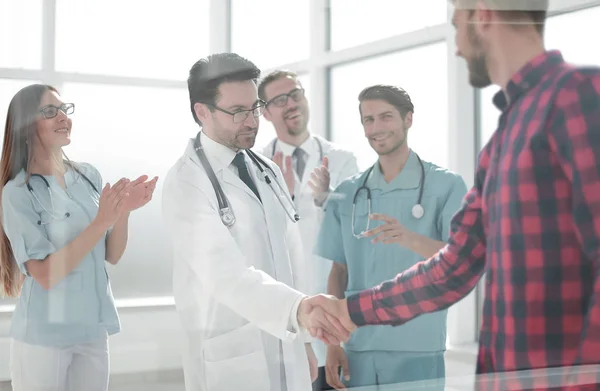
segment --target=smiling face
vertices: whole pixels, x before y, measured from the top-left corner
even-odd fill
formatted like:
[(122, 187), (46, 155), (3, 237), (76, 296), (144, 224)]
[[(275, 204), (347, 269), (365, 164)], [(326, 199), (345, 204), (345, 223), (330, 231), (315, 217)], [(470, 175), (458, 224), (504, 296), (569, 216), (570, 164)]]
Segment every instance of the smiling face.
[[(265, 99), (268, 105), (264, 115), (267, 120), (271, 121), (276, 131), (279, 138), (286, 138), (286, 135), (297, 137), (308, 131), (309, 113), (308, 103), (304, 93), (303, 88), (297, 79), (291, 76), (285, 76), (271, 82), (265, 87)], [(278, 101), (283, 100), (286, 94), (293, 94), (287, 97), (287, 102), (281, 106), (278, 106)]]
[[(43, 148), (49, 151), (55, 151), (60, 149), (65, 146), (70, 144), (71, 140), (70, 136), (72, 127), (72, 121), (63, 110), (55, 108), (66, 108), (65, 103), (55, 91), (48, 90), (44, 94), (40, 102), (37, 125), (37, 137), (34, 137), (33, 143), (39, 142)], [(46, 118), (42, 110), (46, 113), (46, 116), (50, 117), (54, 114), (56, 114), (53, 118)]]
[(365, 134), (371, 146), (379, 156), (387, 155), (395, 152), (406, 144), (408, 130), (412, 124), (412, 112), (408, 112), (403, 119), (397, 108), (384, 100), (365, 100), (360, 103), (361, 115), (361, 119)]

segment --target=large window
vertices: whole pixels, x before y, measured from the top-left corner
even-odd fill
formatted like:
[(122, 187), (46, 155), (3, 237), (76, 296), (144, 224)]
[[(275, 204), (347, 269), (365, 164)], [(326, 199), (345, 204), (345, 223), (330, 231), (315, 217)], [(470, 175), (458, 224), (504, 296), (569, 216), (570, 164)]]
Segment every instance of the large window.
[(42, 0), (22, 0), (16, 1), (6, 0), (0, 2), (0, 67), (11, 68), (38, 69), (42, 66)]
[[(64, 150), (71, 160), (89, 162), (99, 169), (105, 182), (114, 183), (124, 176), (134, 179), (143, 174), (164, 178), (167, 171), (183, 153), (188, 139), (194, 137), (198, 129), (189, 110), (189, 98), (185, 89), (172, 89), (67, 83), (63, 89), (62, 98), (76, 103), (76, 111), (73, 116), (72, 143)], [(122, 259), (116, 267), (109, 267), (115, 298), (136, 298), (158, 296), (170, 296), (172, 292), (171, 253), (165, 243), (165, 233), (162, 227), (161, 204), (162, 180), (160, 180), (151, 203), (138, 211), (133, 212), (130, 221), (130, 235), (127, 249)]]
[[(417, 152), (421, 158), (444, 167), (448, 165), (448, 145), (447, 49), (445, 43), (437, 43), (353, 63), (336, 66), (331, 69), (331, 117), (333, 141), (355, 153), (358, 159), (360, 168), (365, 169), (378, 158), (365, 138), (358, 110), (358, 95), (363, 88), (376, 84), (390, 84), (404, 88), (410, 96), (415, 107), (413, 125), (409, 132), (408, 139), (409, 146)], [(427, 68), (428, 65), (436, 64), (434, 68)]]
[(201, 57), (208, 54), (209, 42), (209, 25), (208, 0), (150, 2), (143, 0), (107, 0), (98, 2), (75, 0), (58, 0), (56, 16), (56, 70), (69, 72), (179, 80), (185, 80), (192, 64)]
[(262, 69), (269, 68), (308, 59), (309, 55), (310, 34), (311, 28), (309, 16), (310, 10), (310, 0), (231, 0), (231, 47), (232, 51), (246, 57)]
[[(547, 50), (560, 49), (567, 62), (583, 65), (600, 65), (600, 51), (591, 49), (586, 43), (589, 37), (597, 36), (594, 33), (600, 33), (598, 22), (600, 18), (600, 6), (588, 9), (564, 14), (549, 18), (546, 25), (545, 39)], [(481, 91), (480, 132), (480, 147), (484, 146), (496, 129), (499, 115), (499, 111), (492, 103), (492, 96), (500, 89), (496, 86), (491, 86)]]
[(422, 29), (428, 27), (445, 23), (447, 19), (447, 1), (378, 0), (330, 0), (331, 7), (330, 12), (330, 50), (339, 50)]

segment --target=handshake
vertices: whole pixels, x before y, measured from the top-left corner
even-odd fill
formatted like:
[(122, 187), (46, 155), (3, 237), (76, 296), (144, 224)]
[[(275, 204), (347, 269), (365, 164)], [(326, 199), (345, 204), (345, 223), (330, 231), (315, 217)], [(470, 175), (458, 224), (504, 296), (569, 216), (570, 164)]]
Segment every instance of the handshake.
[(333, 296), (321, 294), (303, 299), (299, 307), (297, 316), (299, 325), (307, 329), (313, 338), (317, 338), (325, 343), (329, 345), (340, 345), (341, 342), (347, 342), (352, 332), (357, 328), (351, 319), (348, 310), (346, 300), (340, 300)]

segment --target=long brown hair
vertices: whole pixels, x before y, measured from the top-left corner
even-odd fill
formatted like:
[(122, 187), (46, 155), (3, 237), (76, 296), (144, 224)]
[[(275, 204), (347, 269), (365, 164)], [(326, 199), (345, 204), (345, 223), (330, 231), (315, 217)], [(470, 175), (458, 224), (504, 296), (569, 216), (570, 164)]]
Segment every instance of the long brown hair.
[[(21, 89), (11, 100), (7, 115), (0, 164), (0, 200), (5, 185), (22, 170), (28, 171), (32, 157), (33, 136), (37, 134), (37, 116), (40, 104), (44, 94), (49, 91), (58, 92), (53, 86), (39, 84), (34, 84)], [(9, 241), (2, 227), (0, 225), (0, 282), (3, 294), (9, 297), (19, 296), (23, 280), (19, 270)], [(3, 211), (0, 204), (0, 217)]]

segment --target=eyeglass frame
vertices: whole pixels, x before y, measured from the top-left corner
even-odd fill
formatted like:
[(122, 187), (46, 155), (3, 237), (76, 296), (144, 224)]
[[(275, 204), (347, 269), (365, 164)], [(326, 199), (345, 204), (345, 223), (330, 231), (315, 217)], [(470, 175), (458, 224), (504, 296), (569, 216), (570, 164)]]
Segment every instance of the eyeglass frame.
[[(59, 106), (52, 105), (50, 104), (45, 106), (38, 111), (40, 112), (45, 119), (50, 119), (55, 118), (58, 114), (58, 110), (62, 111), (66, 116), (70, 115), (74, 113), (75, 105), (74, 103), (64, 103)], [(55, 114), (53, 116), (49, 116), (46, 112), (47, 108), (52, 108), (56, 110)], [(67, 112), (70, 110), (72, 112)]]
[[(205, 104), (208, 106), (212, 107), (217, 110), (232, 116), (232, 121), (235, 123), (240, 123), (245, 121), (251, 113), (260, 108), (262, 108), (258, 115), (253, 115), (254, 118), (257, 118), (261, 116), (266, 108), (266, 104), (263, 100), (259, 99), (256, 105), (251, 109), (246, 110), (242, 110), (235, 112), (231, 112), (227, 110), (223, 109), (219, 107), (214, 104)], [(246, 113), (243, 119), (239, 121), (235, 120), (236, 115), (243, 114), (241, 113)]]
[[(287, 104), (290, 97), (296, 102), (300, 102), (301, 98), (305, 97), (305, 89), (301, 87), (300, 87), (292, 89), (289, 93), (280, 94), (272, 98), (268, 101), (266, 103), (267, 108), (269, 105), (273, 104), (277, 107), (283, 107)], [(285, 100), (279, 105), (273, 102), (277, 99), (283, 98), (281, 97), (285, 97)], [(301, 94), (297, 99), (292, 96), (293, 95), (298, 91), (302, 93)]]

